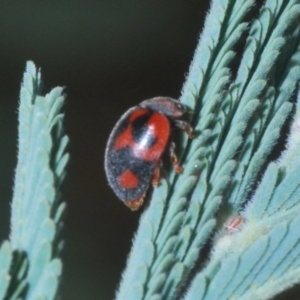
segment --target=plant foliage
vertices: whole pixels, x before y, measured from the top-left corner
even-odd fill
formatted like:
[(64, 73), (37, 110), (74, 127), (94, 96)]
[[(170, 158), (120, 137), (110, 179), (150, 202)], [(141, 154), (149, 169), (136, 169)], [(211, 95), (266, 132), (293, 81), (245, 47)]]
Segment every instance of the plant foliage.
[(36, 68), (32, 61), (28, 61), (22, 83), (20, 96), (19, 117), (18, 161), (16, 170), (14, 192), (12, 204), (11, 229), (10, 239), (2, 244), (0, 251), (0, 299), (10, 300), (19, 299), (51, 300), (56, 297), (59, 284), (62, 266), (59, 256), (62, 248), (61, 231), (63, 225), (62, 218), (65, 208), (65, 203), (61, 200), (60, 187), (65, 175), (65, 169), (69, 156), (65, 151), (68, 141), (63, 129), (63, 115), (61, 111), (64, 101), (63, 88), (57, 87), (45, 96), (41, 96), (41, 73)]
[[(270, 162), (270, 154), (281, 136), (283, 127), (293, 110), (292, 102), (300, 76), (300, 0), (267, 0), (258, 10), (256, 1), (213, 0), (180, 98), (193, 112), (192, 124), (197, 135), (192, 141), (184, 137), (180, 156), (185, 171), (179, 176), (171, 172), (155, 190), (149, 205), (141, 218), (139, 227), (116, 298), (121, 299), (149, 300), (178, 299), (192, 300), (199, 299), (268, 299), (300, 281), (299, 257), (300, 249), (299, 216), (300, 204), (300, 95), (285, 150), (277, 161)], [(243, 43), (243, 52), (235, 53)], [(236, 58), (239, 54), (238, 68)]]

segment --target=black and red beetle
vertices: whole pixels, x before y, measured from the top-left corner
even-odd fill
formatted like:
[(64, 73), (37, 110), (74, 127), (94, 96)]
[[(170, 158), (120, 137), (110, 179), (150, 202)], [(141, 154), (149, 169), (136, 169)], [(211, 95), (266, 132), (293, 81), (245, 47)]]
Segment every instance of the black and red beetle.
[(186, 108), (183, 104), (176, 100), (168, 97), (156, 97), (144, 101), (125, 112), (115, 126), (111, 133), (107, 144), (105, 156), (105, 168), (106, 174), (109, 184), (117, 196), (132, 210), (136, 210), (142, 205), (145, 194), (151, 182), (153, 186), (159, 185), (159, 178), (161, 162), (161, 157), (166, 148), (169, 147), (172, 162), (177, 173), (182, 173), (182, 168), (178, 163), (177, 158), (174, 151), (175, 145), (171, 138), (171, 128), (175, 126), (181, 128), (192, 138), (192, 127), (185, 121), (182, 118), (186, 112)]

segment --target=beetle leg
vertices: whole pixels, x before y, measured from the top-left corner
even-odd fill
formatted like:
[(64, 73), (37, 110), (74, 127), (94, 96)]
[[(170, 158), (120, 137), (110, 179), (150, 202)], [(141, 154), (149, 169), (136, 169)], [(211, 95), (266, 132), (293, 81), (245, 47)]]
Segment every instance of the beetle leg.
[(159, 185), (160, 179), (160, 172), (161, 162), (159, 162), (155, 167), (152, 179), (152, 185), (153, 187), (157, 187)]
[(171, 142), (169, 148), (171, 160), (172, 163), (177, 174), (178, 173), (182, 173), (183, 169), (181, 165), (178, 163), (178, 159), (175, 153), (175, 143), (173, 142)]
[(174, 120), (174, 125), (179, 128), (186, 132), (189, 137), (190, 138), (194, 138), (193, 129), (186, 121), (180, 120)]
[(125, 205), (129, 207), (132, 211), (137, 211), (143, 203), (144, 201), (145, 193), (143, 196), (134, 200), (130, 201), (124, 201)]

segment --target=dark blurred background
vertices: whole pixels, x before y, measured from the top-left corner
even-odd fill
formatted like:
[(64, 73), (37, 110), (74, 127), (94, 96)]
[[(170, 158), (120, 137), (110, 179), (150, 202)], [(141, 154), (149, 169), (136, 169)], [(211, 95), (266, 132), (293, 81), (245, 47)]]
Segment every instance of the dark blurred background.
[(179, 96), (203, 23), (210, 2), (205, 0), (139, 1), (92, 0), (85, 1), (2, 1), (0, 7), (0, 145), (1, 149), (0, 164), (0, 240), (8, 238), (9, 232), (10, 203), (12, 195), (13, 178), (16, 162), (17, 112), (19, 91), (26, 60), (30, 59), (41, 67), (45, 85), (45, 92), (58, 85), (65, 86), (67, 96), (65, 126), (70, 139), (69, 149), (71, 156), (68, 175), (64, 188), (64, 197), (68, 205), (68, 212), (65, 225), (65, 238), (66, 244), (63, 257), (64, 267), (62, 291), (63, 295), (62, 299), (73, 300), (113, 299), (131, 245), (131, 241), (138, 224), (140, 213), (133, 213), (120, 202), (107, 185), (103, 167), (103, 158), (107, 138), (113, 126), (123, 112), (144, 99), (158, 95)]

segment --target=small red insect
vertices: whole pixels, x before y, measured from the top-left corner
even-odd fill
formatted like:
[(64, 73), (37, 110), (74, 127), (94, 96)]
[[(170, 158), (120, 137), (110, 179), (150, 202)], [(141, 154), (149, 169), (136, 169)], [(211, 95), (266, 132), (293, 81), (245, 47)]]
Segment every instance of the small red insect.
[(228, 233), (232, 233), (237, 231), (240, 230), (241, 226), (242, 226), (245, 220), (244, 219), (241, 215), (238, 215), (231, 217), (226, 221), (224, 226), (226, 230)]
[(172, 162), (177, 173), (182, 173), (182, 168), (179, 164), (174, 151), (175, 145), (171, 138), (171, 128), (174, 126), (182, 129), (192, 138), (192, 127), (185, 121), (181, 119), (186, 112), (185, 106), (177, 100), (166, 97), (156, 97), (144, 101), (125, 112), (115, 126), (111, 133), (107, 144), (105, 156), (105, 168), (106, 174), (109, 184), (117, 196), (132, 210), (137, 210), (143, 203), (143, 199), (151, 182), (154, 187), (159, 184), (161, 157), (166, 148), (169, 147)]

